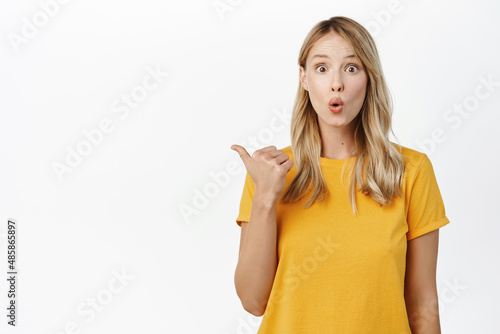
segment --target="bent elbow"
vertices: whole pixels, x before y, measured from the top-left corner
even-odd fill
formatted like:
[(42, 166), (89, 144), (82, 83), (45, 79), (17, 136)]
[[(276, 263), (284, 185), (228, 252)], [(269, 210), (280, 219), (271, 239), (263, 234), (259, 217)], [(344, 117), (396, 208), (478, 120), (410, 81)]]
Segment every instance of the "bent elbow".
[(246, 302), (248, 303), (242, 303), (243, 308), (248, 312), (254, 316), (259, 317), (263, 315), (265, 311), (266, 307), (266, 305), (262, 305), (262, 303), (253, 302), (251, 303)]

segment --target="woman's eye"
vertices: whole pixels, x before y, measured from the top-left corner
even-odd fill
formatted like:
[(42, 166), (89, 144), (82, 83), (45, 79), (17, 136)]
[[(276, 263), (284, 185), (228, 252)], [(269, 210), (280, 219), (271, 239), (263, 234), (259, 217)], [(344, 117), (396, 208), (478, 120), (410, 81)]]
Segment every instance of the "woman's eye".
[(326, 71), (326, 67), (323, 65), (321, 65), (315, 68), (318, 69), (322, 67), (323, 68), (325, 68), (325, 71), (321, 71), (319, 72), (324, 73)]
[[(348, 67), (348, 71), (351, 73), (353, 73), (357, 72), (358, 69), (357, 66), (353, 65), (351, 65)], [(352, 67), (356, 68), (356, 71), (352, 72), (353, 71), (349, 71), (349, 68), (354, 68)]]
[[(351, 65), (348, 67), (348, 71), (351, 73), (355, 73), (359, 70), (357, 66), (355, 65)], [(324, 65), (320, 65), (316, 67), (316, 70), (323, 68), (325, 69), (323, 70), (319, 70), (320, 73), (324, 73), (328, 70), (327, 69)], [(353, 71), (349, 69), (351, 68), (355, 68), (355, 70)]]

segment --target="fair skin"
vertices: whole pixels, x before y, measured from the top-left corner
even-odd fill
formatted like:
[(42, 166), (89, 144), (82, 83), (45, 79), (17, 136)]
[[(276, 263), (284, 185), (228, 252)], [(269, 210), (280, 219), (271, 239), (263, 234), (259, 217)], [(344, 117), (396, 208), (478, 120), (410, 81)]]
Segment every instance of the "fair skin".
[[(311, 103), (318, 116), (318, 120), (322, 141), (322, 157), (333, 159), (346, 159), (355, 155), (354, 134), (355, 123), (353, 121), (360, 111), (365, 98), (368, 76), (361, 61), (356, 57), (347, 41), (337, 33), (332, 32), (320, 38), (313, 46), (308, 56), (305, 69), (300, 65), (301, 84), (303, 88), (308, 91)], [(340, 97), (344, 104), (343, 110), (338, 115), (329, 110), (329, 100), (335, 97)]]
[(439, 237), (439, 229), (432, 231), (407, 242), (406, 268), (405, 281), (405, 300), (410, 326), (413, 334), (441, 334), (438, 303), (438, 296), (436, 284), (436, 272)]

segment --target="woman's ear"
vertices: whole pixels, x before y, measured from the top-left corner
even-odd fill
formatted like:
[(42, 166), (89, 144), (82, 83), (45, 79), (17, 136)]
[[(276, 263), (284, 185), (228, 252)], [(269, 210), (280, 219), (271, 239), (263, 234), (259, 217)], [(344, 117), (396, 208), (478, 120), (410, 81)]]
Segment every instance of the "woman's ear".
[(302, 87), (307, 91), (308, 91), (308, 87), (305, 73), (305, 69), (300, 65), (299, 67), (300, 73), (300, 79)]

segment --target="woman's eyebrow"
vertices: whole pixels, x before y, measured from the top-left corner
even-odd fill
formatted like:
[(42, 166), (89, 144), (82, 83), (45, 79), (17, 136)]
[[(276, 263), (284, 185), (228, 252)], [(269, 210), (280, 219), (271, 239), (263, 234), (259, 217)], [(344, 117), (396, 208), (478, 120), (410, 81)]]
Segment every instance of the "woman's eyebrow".
[[(317, 54), (313, 56), (312, 57), (311, 59), (318, 57), (319, 58), (325, 58), (329, 59), (331, 58), (327, 55), (321, 54)], [(356, 58), (356, 56), (352, 54), (350, 55), (348, 55), (344, 57), (344, 59), (351, 58)]]

